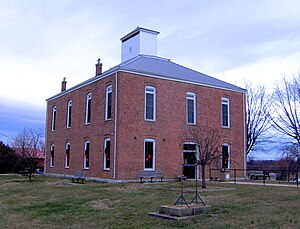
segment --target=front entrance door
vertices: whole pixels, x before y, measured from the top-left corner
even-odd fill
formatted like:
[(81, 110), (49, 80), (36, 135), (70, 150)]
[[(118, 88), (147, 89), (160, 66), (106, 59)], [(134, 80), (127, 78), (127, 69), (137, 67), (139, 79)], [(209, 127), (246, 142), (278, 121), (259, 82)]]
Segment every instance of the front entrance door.
[(195, 168), (196, 158), (196, 144), (192, 143), (185, 143), (183, 147), (183, 157), (184, 165), (183, 172), (186, 177), (190, 179), (195, 179), (195, 172), (196, 166)]

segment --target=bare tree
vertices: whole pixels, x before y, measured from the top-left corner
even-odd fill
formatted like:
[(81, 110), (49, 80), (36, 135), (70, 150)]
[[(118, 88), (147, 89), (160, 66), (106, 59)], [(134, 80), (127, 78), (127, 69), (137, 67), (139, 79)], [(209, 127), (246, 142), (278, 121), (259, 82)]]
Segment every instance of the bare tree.
[(196, 162), (196, 163), (200, 165), (201, 169), (202, 183), (202, 188), (206, 188), (205, 172), (206, 166), (208, 166), (214, 163), (218, 165), (219, 164), (219, 160), (222, 156), (221, 151), (222, 146), (221, 141), (221, 137), (219, 133), (216, 129), (211, 129), (204, 126), (195, 126), (194, 128), (190, 129), (187, 133), (184, 139), (193, 142), (197, 145)]
[(269, 115), (270, 109), (270, 96), (267, 95), (265, 86), (260, 86), (254, 89), (250, 83), (246, 83), (247, 95), (246, 101), (247, 117), (246, 126), (247, 124), (247, 135), (246, 154), (248, 155), (251, 151), (255, 151), (259, 146), (261, 142), (266, 140), (266, 134), (270, 127), (269, 121), (270, 113)]
[(43, 136), (43, 130), (41, 129), (34, 129), (24, 128), (23, 131), (18, 134), (14, 139), (12, 143), (12, 144), (15, 149), (16, 153), (19, 157), (19, 166), (29, 178), (30, 183), (32, 181), (32, 177), (35, 171), (36, 165), (36, 160), (40, 151), (44, 144)]
[(290, 82), (285, 78), (283, 80), (281, 85), (277, 84), (273, 96), (274, 100), (273, 105), (274, 114), (271, 119), (272, 125), (275, 129), (291, 139), (299, 145), (300, 145), (300, 73), (298, 76), (293, 78)]
[(282, 148), (283, 152), (282, 158), (288, 160), (289, 162), (289, 169), (295, 170), (299, 170), (300, 166), (300, 145), (298, 144), (288, 144)]

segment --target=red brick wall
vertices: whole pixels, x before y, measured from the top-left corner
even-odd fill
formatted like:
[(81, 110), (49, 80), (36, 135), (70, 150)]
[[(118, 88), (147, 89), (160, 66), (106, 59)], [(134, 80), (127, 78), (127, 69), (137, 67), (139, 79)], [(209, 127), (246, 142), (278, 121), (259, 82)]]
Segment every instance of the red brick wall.
[[(118, 179), (128, 179), (137, 178), (138, 170), (144, 169), (144, 138), (152, 138), (156, 140), (156, 169), (162, 170), (166, 177), (173, 178), (181, 174), (181, 165), (183, 157), (182, 150), (184, 141), (184, 134), (191, 126), (186, 123), (186, 92), (192, 92), (196, 93), (197, 125), (208, 125), (219, 130), (222, 136), (222, 143), (230, 143), (231, 147), (231, 168), (244, 168), (244, 129), (243, 106), (243, 94), (241, 93), (206, 87), (147, 77), (126, 73), (121, 73), (118, 82), (119, 95), (122, 95), (118, 104), (118, 120), (117, 173)], [(144, 121), (144, 104), (145, 86), (152, 86), (156, 87), (156, 122)], [(231, 128), (227, 129), (221, 127), (221, 105), (222, 97), (230, 98)]]
[[(144, 138), (151, 138), (156, 140), (156, 169), (162, 170), (166, 178), (173, 178), (181, 174), (181, 165), (183, 157), (182, 151), (184, 140), (184, 134), (191, 126), (186, 124), (186, 92), (195, 92), (197, 99), (197, 125), (209, 125), (219, 130), (222, 134), (222, 142), (231, 144), (231, 168), (244, 168), (244, 129), (243, 106), (243, 94), (224, 90), (154, 78), (120, 72), (118, 72), (118, 102), (117, 137), (116, 179), (138, 179), (138, 171), (144, 169)], [(72, 174), (77, 170), (83, 170), (84, 140), (90, 140), (90, 168), (87, 175), (104, 178), (113, 178), (114, 113), (115, 97), (115, 74), (103, 79), (78, 89), (56, 99), (49, 101), (47, 105), (47, 168), (46, 173), (55, 173)], [(145, 86), (156, 86), (156, 122), (144, 121), (144, 108)], [(221, 103), (222, 97), (230, 98), (230, 115), (231, 129), (225, 129), (221, 127)], [(110, 83), (113, 89), (112, 108), (112, 119), (104, 122), (105, 100), (105, 89)], [(105, 137), (111, 138), (111, 171), (103, 171), (103, 146)], [(92, 104), (91, 125), (85, 125), (85, 112), (86, 96), (88, 92), (92, 92)], [(66, 129), (67, 101), (72, 98), (72, 125), (70, 129)], [(70, 140), (71, 147), (70, 168), (64, 169), (65, 151), (65, 143)], [(51, 132), (52, 106), (57, 105), (57, 117), (56, 130)], [(53, 142), (55, 146), (55, 160), (54, 168), (49, 168), (50, 146)]]
[[(114, 107), (115, 76), (112, 75), (101, 80), (71, 92), (56, 99), (49, 101), (47, 105), (47, 138), (46, 149), (47, 153), (46, 172), (49, 173), (75, 174), (73, 173), (78, 170), (83, 170), (84, 144), (85, 140), (90, 141), (90, 164), (88, 172), (88, 176), (91, 176), (107, 178), (112, 178), (112, 171), (103, 171), (103, 150), (104, 139), (108, 137), (111, 139), (111, 144), (113, 144), (114, 120), (114, 112), (112, 112), (112, 119), (108, 121), (104, 121), (105, 105), (105, 100), (106, 86), (111, 85), (113, 90), (112, 106)], [(86, 95), (90, 92), (92, 93), (91, 110), (91, 123), (87, 125), (85, 123)], [(72, 99), (72, 124), (70, 129), (66, 128), (67, 104), (69, 99)], [(64, 165), (65, 161), (65, 145), (68, 140), (71, 146), (70, 159), (70, 166), (67, 170)], [(56, 105), (57, 114), (56, 117), (56, 130), (51, 132), (52, 107)], [(55, 146), (55, 159), (53, 168), (49, 167), (50, 153), (50, 147), (53, 142)], [(113, 153), (111, 156), (113, 160)]]

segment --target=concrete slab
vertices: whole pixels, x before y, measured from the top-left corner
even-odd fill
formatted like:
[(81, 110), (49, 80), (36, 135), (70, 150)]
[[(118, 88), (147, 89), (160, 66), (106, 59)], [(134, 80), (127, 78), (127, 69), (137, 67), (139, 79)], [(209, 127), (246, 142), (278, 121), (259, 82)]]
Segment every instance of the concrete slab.
[(189, 206), (183, 205), (164, 205), (160, 206), (159, 211), (160, 212), (153, 212), (147, 213), (151, 216), (159, 217), (169, 219), (176, 220), (187, 219), (191, 217), (195, 217), (196, 216), (210, 211), (212, 206), (208, 205), (196, 204), (190, 204)]

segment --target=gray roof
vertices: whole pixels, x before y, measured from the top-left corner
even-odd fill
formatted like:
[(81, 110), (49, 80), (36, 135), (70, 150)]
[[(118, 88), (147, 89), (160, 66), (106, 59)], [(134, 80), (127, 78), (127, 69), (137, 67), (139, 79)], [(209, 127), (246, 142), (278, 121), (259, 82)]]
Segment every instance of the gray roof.
[(246, 92), (246, 90), (236, 86), (204, 74), (196, 71), (175, 63), (167, 59), (154, 56), (140, 55), (125, 62), (118, 66), (120, 71), (122, 70), (144, 74), (152, 76), (162, 77), (167, 79), (181, 81), (219, 88), (225, 89), (242, 92)]
[(175, 63), (167, 59), (155, 56), (145, 55), (139, 55), (116, 66), (110, 69), (95, 77), (89, 79), (71, 88), (46, 100), (48, 101), (61, 96), (67, 93), (99, 80), (115, 72), (120, 71), (125, 71), (134, 73), (138, 73), (147, 76), (154, 77), (183, 82), (206, 86), (239, 92), (246, 93), (246, 90), (242, 88), (236, 86), (217, 79), (212, 77), (196, 71)]

